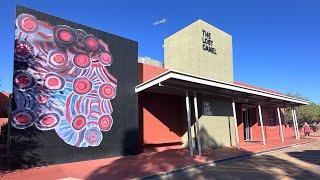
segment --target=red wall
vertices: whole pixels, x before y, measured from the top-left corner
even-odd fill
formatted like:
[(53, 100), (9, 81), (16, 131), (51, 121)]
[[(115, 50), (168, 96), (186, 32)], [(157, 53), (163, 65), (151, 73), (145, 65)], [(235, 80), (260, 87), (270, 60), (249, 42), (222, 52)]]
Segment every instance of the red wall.
[(8, 116), (8, 111), (7, 113), (9, 106), (9, 93), (5, 92), (0, 92), (0, 117), (3, 118), (7, 118)]
[(5, 92), (1, 92), (0, 95), (0, 126), (7, 124), (8, 120), (8, 115), (9, 101), (10, 101), (9, 97), (9, 93)]
[(183, 134), (184, 122), (183, 105), (183, 97), (160, 94), (144, 92), (144, 93), (139, 94), (139, 104), (142, 114), (140, 119), (142, 124), (143, 134), (143, 144), (157, 144), (172, 143), (181, 142), (181, 137)]
[[(279, 122), (277, 116), (277, 112), (275, 108), (273, 115), (274, 116), (270, 116), (268, 112), (272, 110), (267, 108), (262, 108), (262, 112), (264, 128), (265, 135), (266, 139), (272, 140), (273, 139), (281, 139), (280, 134)], [(259, 117), (257, 109), (251, 109), (251, 114), (250, 118), (251, 126), (251, 132), (252, 140), (255, 141), (261, 141), (262, 139), (262, 135)], [(240, 141), (244, 141), (244, 129), (242, 113), (242, 105), (240, 104), (236, 106), (237, 110), (237, 114), (238, 126), (239, 137)], [(294, 136), (294, 129), (288, 125), (285, 124), (284, 118), (283, 111), (281, 111), (281, 115), (283, 131), (284, 137), (290, 137)], [(275, 119), (274, 120), (270, 121), (271, 118)]]
[[(184, 106), (182, 97), (153, 93), (143, 92), (139, 94), (139, 104), (140, 120), (142, 131), (142, 144), (160, 144), (181, 142), (181, 137), (183, 134), (183, 130), (184, 126), (183, 121), (184, 117), (183, 108)], [(139, 77), (139, 83), (143, 83), (167, 71), (167, 69), (160, 67), (150, 65), (146, 64), (138, 63)]]
[(138, 63), (138, 71), (139, 83), (142, 83), (147, 81), (167, 71), (167, 69), (160, 67), (150, 65), (146, 64)]

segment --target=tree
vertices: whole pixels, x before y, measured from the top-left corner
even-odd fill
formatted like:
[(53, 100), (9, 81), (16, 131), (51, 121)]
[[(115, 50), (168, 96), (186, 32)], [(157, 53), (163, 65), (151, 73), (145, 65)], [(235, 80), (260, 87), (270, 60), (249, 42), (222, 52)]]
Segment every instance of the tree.
[[(316, 104), (317, 103), (312, 102), (307, 98), (298, 93), (287, 93), (287, 97), (288, 96), (301, 99), (307, 100), (311, 103), (308, 105), (303, 105), (296, 108), (297, 113), (297, 117), (298, 123), (305, 122), (311, 123), (314, 122), (319, 122), (320, 120), (320, 105)], [(290, 125), (290, 121), (292, 121), (292, 117), (291, 110), (290, 108), (286, 108), (285, 111), (285, 119)]]

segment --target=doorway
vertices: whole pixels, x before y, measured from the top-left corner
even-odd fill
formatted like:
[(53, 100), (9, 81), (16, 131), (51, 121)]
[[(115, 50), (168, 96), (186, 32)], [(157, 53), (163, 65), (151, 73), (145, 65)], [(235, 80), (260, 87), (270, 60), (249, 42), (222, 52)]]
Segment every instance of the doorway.
[(251, 136), (250, 119), (250, 109), (244, 109), (243, 112), (243, 116), (242, 114), (244, 126), (244, 139), (245, 141), (249, 141), (253, 138)]

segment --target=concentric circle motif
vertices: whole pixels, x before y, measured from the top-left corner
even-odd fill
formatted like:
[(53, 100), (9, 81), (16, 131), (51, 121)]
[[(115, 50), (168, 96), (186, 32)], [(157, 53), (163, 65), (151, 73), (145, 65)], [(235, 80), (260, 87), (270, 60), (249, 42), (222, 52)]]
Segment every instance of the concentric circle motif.
[(111, 54), (105, 51), (104, 51), (100, 53), (99, 57), (100, 63), (106, 66), (110, 66), (112, 62), (112, 58)]
[(48, 113), (40, 115), (39, 119), (35, 124), (36, 127), (41, 130), (49, 130), (54, 128), (59, 122), (59, 116), (57, 114), (53, 113)]
[(74, 117), (72, 124), (72, 127), (77, 130), (80, 130), (85, 127), (86, 123), (86, 119), (85, 116), (81, 115), (76, 115), (78, 116)]
[(58, 25), (60, 26), (55, 26), (54, 30), (53, 31), (55, 41), (59, 44), (68, 45), (73, 43), (76, 39), (76, 35), (74, 31), (68, 26), (62, 25)]
[(87, 143), (91, 146), (97, 146), (101, 143), (102, 139), (102, 134), (100, 130), (96, 127), (92, 127), (88, 129), (87, 129), (85, 133), (85, 139)]
[(33, 76), (29, 72), (25, 71), (18, 71), (14, 73), (14, 83), (15, 87), (16, 87), (21, 90), (24, 90), (30, 88), (35, 85), (35, 80)]
[(65, 83), (64, 79), (58, 75), (56, 74), (48, 74), (45, 76), (44, 85), (47, 89), (54, 90), (58, 90), (63, 88)]
[(89, 79), (85, 78), (79, 78), (74, 81), (73, 88), (75, 92), (81, 95), (88, 93), (92, 88), (92, 84)]
[(84, 37), (84, 42), (88, 49), (92, 51), (97, 51), (99, 47), (99, 43), (98, 40), (95, 36), (91, 35), (88, 35)]
[(55, 50), (55, 51), (50, 52), (48, 60), (48, 64), (52, 67), (57, 69), (64, 68), (65, 68), (67, 63), (68, 63), (68, 58), (66, 54), (67, 53), (63, 53), (65, 52), (59, 50)]
[(27, 14), (22, 14), (18, 16), (16, 22), (16, 26), (22, 31), (26, 33), (31, 33), (35, 32), (38, 28), (38, 24), (36, 18), (34, 16)]
[(77, 67), (82, 68), (87, 68), (90, 64), (91, 63), (90, 58), (88, 54), (81, 53), (76, 55), (75, 55), (73, 59), (73, 62)]
[(104, 69), (112, 64), (113, 58), (107, 43), (91, 34), (83, 30), (74, 28), (64, 25), (56, 25), (46, 22), (37, 20), (34, 16), (26, 14), (19, 14), (16, 21), (14, 56), (16, 66), (13, 79), (14, 83), (13, 94), (14, 92), (15, 109), (11, 114), (12, 119), (10, 122), (12, 126), (18, 129), (24, 129), (34, 125), (37, 129), (43, 131), (50, 130), (54, 130), (59, 137), (67, 144), (77, 147), (82, 148), (93, 146), (99, 146), (103, 138), (103, 133), (110, 132), (113, 125), (112, 109), (111, 100), (116, 97), (117, 80)]
[(104, 115), (100, 117), (98, 121), (99, 128), (103, 131), (109, 131), (111, 129), (113, 122), (113, 120), (111, 116), (109, 115)]
[(33, 125), (33, 124), (36, 119), (36, 118), (32, 110), (25, 108), (21, 109), (18, 109), (12, 112), (12, 119), (11, 124), (16, 128), (20, 129), (24, 129)]
[(115, 87), (110, 84), (106, 83), (106, 84), (101, 85), (99, 89), (99, 93), (102, 98), (107, 99), (112, 99), (114, 98), (116, 94), (116, 90)]
[(27, 62), (27, 60), (33, 56), (33, 50), (27, 43), (23, 42), (17, 42), (15, 46), (15, 50), (14, 51), (15, 59), (19, 61), (26, 62)]

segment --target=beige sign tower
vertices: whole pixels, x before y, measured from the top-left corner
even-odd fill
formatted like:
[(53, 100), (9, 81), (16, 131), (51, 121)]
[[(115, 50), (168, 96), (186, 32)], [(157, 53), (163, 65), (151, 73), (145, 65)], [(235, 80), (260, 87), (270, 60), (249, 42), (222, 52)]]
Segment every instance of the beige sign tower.
[(232, 49), (232, 37), (228, 34), (201, 20), (199, 20), (170, 36), (164, 40), (164, 67), (167, 68), (207, 78), (233, 83), (233, 72)]

